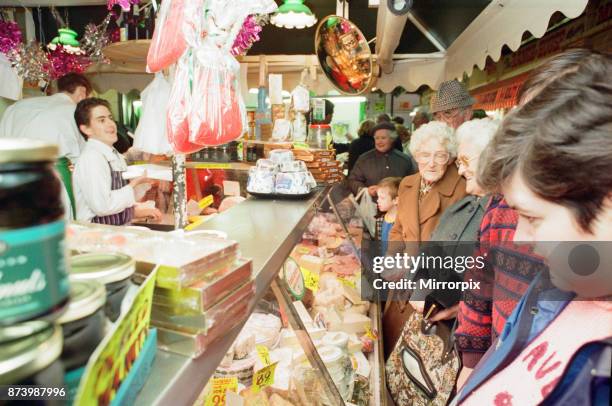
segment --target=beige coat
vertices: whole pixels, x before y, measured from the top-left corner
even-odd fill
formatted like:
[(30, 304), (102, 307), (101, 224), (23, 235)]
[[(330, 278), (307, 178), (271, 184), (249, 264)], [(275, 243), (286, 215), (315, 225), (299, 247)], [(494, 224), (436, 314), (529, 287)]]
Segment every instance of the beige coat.
[(432, 188), (425, 196), (422, 201), (418, 201), (421, 178), (420, 172), (403, 179), (398, 190), (399, 203), (397, 217), (389, 236), (390, 241), (416, 242), (429, 240), (441, 216), (446, 209), (466, 196), (466, 187), (464, 178), (459, 175), (455, 164), (450, 164), (445, 174)]

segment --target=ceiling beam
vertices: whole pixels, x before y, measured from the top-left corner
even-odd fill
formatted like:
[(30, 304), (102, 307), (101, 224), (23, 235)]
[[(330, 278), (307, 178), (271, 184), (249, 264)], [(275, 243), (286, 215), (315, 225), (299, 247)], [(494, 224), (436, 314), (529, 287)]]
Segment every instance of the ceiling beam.
[(431, 31), (420, 18), (415, 15), (409, 10), (406, 15), (411, 22), (439, 51), (445, 51), (446, 47), (442, 43), (442, 42), (435, 37)]

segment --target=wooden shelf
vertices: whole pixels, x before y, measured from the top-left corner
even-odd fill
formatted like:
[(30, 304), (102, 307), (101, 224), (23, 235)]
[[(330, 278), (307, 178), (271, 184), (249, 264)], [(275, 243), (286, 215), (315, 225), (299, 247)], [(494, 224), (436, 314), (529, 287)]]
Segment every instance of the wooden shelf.
[(103, 52), (106, 57), (110, 59), (111, 64), (119, 68), (130, 70), (137, 70), (144, 73), (146, 69), (146, 60), (151, 40), (147, 39), (137, 40), (119, 42), (115, 42), (104, 48)]

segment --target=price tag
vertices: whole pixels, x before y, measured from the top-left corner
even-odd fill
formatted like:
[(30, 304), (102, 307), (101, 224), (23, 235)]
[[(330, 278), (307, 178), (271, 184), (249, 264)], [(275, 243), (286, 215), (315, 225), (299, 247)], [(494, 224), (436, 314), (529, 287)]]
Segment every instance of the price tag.
[(276, 362), (265, 367), (256, 372), (253, 376), (252, 392), (257, 393), (262, 389), (273, 384), (274, 382), (274, 376), (276, 367), (278, 363)]
[(199, 169), (231, 169), (231, 164), (229, 163), (201, 163), (193, 165), (194, 168)]
[(199, 218), (192, 223), (186, 226), (185, 229), (186, 231), (190, 231), (196, 228), (205, 222), (205, 218)]
[(293, 144), (293, 148), (296, 149), (309, 149), (309, 145), (307, 143), (301, 142), (294, 142)]
[(237, 392), (238, 384), (237, 377), (229, 377), (227, 378), (213, 378), (212, 384), (212, 388), (208, 396), (206, 401), (205, 406), (224, 406), (226, 403), (226, 392), (229, 391), (233, 392)]
[(346, 279), (342, 277), (338, 277), (337, 279), (342, 283), (347, 286), (355, 289), (356, 288), (356, 284), (355, 281)]
[(304, 283), (306, 287), (314, 292), (318, 291), (319, 287), (319, 277), (318, 275), (303, 267), (301, 267), (301, 271), (304, 278)]
[(271, 363), (270, 360), (269, 351), (267, 347), (262, 345), (256, 345), (257, 352), (263, 364), (267, 366)]
[(367, 337), (373, 340), (378, 340), (378, 336), (377, 332), (373, 331), (369, 325), (366, 325), (365, 328)]
[(298, 247), (297, 252), (300, 254), (305, 255), (303, 254), (307, 254), (311, 251), (306, 247)]
[(214, 201), (214, 199), (212, 195), (209, 195), (205, 197), (198, 202), (198, 205), (202, 210), (211, 205)]

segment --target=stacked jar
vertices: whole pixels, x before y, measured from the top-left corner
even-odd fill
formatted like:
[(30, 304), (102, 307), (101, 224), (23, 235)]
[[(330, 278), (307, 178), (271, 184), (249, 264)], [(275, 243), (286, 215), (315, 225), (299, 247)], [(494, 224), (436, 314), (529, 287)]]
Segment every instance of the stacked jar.
[(62, 348), (62, 337), (61, 328), (53, 323), (61, 316), (67, 305), (69, 297), (69, 283), (65, 263), (66, 252), (64, 242), (65, 226), (62, 196), (62, 185), (54, 169), (58, 151), (56, 146), (34, 140), (5, 138), (0, 140), (0, 385), (18, 385), (32, 384), (56, 387), (63, 385), (63, 368), (59, 359)]

